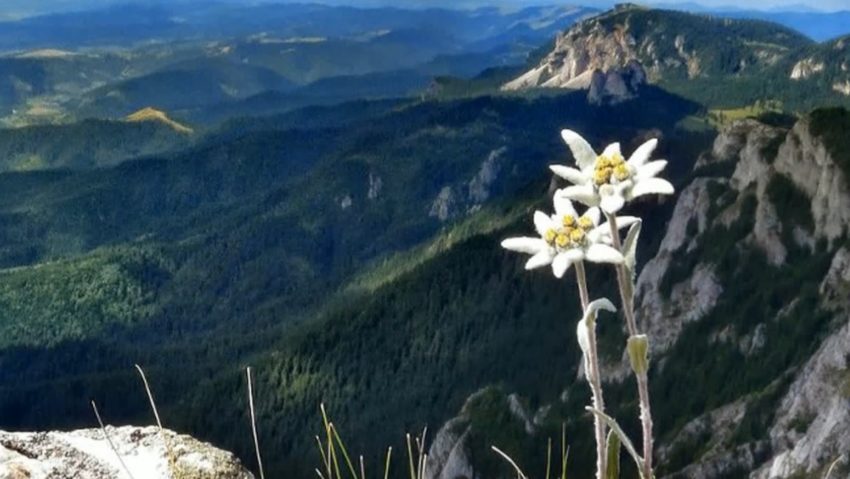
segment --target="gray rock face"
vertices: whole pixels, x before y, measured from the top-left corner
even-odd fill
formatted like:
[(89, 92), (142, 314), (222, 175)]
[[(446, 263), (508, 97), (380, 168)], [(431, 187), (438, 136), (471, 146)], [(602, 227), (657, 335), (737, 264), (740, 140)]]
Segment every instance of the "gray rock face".
[(501, 158), (507, 152), (507, 147), (501, 147), (490, 152), (487, 158), (482, 164), (477, 174), (468, 182), (468, 197), (470, 202), (474, 204), (480, 204), (488, 200), (491, 195), (491, 188), (497, 180), (502, 169)]
[(110, 446), (101, 429), (90, 429), (67, 432), (15, 433), (0, 431), (0, 479), (128, 479), (121, 460), (135, 479), (168, 479), (172, 478), (213, 479), (253, 479), (253, 475), (245, 469), (234, 455), (184, 435), (179, 435), (171, 431), (163, 431), (168, 448), (155, 427), (110, 427), (106, 430), (121, 459)]
[(804, 120), (798, 122), (791, 131), (786, 141), (780, 146), (774, 166), (776, 171), (785, 175), (811, 199), (811, 211), (814, 221), (816, 238), (825, 238), (832, 241), (850, 232), (850, 183), (824, 146), (821, 140), (811, 133), (808, 120)]
[(644, 266), (638, 278), (636, 292), (636, 314), (640, 327), (647, 332), (652, 341), (652, 354), (658, 354), (668, 349), (675, 341), (686, 323), (700, 319), (711, 310), (722, 292), (722, 288), (715, 277), (712, 268), (706, 265), (699, 265), (690, 278), (672, 288), (670, 298), (663, 297), (657, 286), (670, 267), (675, 255), (684, 253), (695, 238), (688, 230), (688, 224), (696, 224), (698, 229), (693, 233), (700, 234), (707, 226), (707, 213), (710, 202), (708, 191), (708, 184), (710, 180), (701, 178), (696, 180), (683, 191), (680, 196), (657, 255)]
[(588, 88), (593, 71), (607, 72), (625, 67), (628, 62), (637, 58), (636, 43), (634, 38), (628, 33), (613, 34), (595, 20), (591, 19), (584, 23), (581, 28), (573, 28), (558, 36), (555, 47), (551, 53), (535, 68), (503, 86), (504, 90), (518, 90), (531, 87), (539, 87), (582, 89)]
[[(646, 9), (637, 5), (623, 4), (613, 10), (575, 24), (556, 38), (554, 49), (535, 66), (502, 86), (503, 90), (518, 90), (536, 87), (573, 89), (587, 89), (594, 71), (609, 72), (624, 68), (632, 61), (638, 61), (646, 69), (648, 80), (654, 83), (671, 76), (694, 78), (704, 78), (713, 74), (710, 67), (712, 61), (705, 52), (704, 41), (694, 36), (694, 30), (685, 22), (650, 21), (645, 18), (634, 18)], [(771, 45), (752, 42), (747, 48), (750, 54), (749, 58), (740, 60), (734, 69), (738, 72), (766, 67), (775, 64), (786, 55)], [(730, 21), (716, 22), (706, 19), (699, 19), (708, 22), (723, 35), (722, 30)]]
[(450, 420), (439, 430), (429, 450), (428, 461), (425, 473), (425, 479), (456, 479), (461, 478), (474, 479), (478, 478), (474, 471), (467, 446), (467, 440), (470, 433), (467, 417), (460, 416)]
[(669, 479), (681, 479), (721, 477), (742, 469), (753, 469), (757, 464), (757, 457), (764, 454), (768, 448), (766, 440), (753, 444), (747, 444), (729, 449), (725, 445), (731, 438), (738, 423), (744, 419), (748, 401), (743, 399), (708, 412), (686, 424), (673, 441), (660, 447), (657, 451), (658, 456), (662, 462), (670, 460), (677, 449), (699, 447), (706, 451), (697, 463), (692, 464), (677, 472), (665, 477)]
[(432, 203), (429, 210), (428, 215), (436, 218), (442, 222), (454, 217), (458, 211), (458, 206), (456, 196), (451, 186), (444, 186)]
[[(812, 232), (795, 227), (791, 236), (798, 245), (811, 248), (817, 239), (833, 240), (846, 234), (850, 219), (848, 184), (822, 144), (809, 133), (807, 121), (801, 121), (790, 131), (763, 125), (751, 119), (726, 127), (717, 137), (711, 153), (701, 159), (702, 165), (723, 161), (735, 161), (735, 170), (730, 180), (697, 178), (681, 193), (657, 255), (646, 264), (639, 277), (636, 301), (638, 319), (652, 339), (653, 353), (659, 355), (663, 374), (663, 351), (676, 342), (683, 327), (690, 321), (697, 321), (712, 309), (724, 286), (718, 283), (709, 265), (697, 264), (687, 276), (672, 287), (667, 299), (656, 288), (677, 255), (686, 255), (711, 222), (730, 225), (741, 215), (742, 198), (753, 196), (756, 201), (753, 229), (740, 247), (755, 247), (764, 251), (769, 261), (777, 265), (784, 264), (788, 253), (783, 243), (783, 213), (771, 201), (766, 189), (777, 174), (792, 181), (810, 201), (815, 226)], [(783, 398), (769, 428), (769, 438), (741, 444), (729, 440), (752, 398), (744, 398), (693, 419), (672, 442), (659, 445), (658, 454), (661, 461), (673, 455), (676, 448), (698, 443), (702, 454), (699, 461), (669, 476), (673, 478), (704, 479), (727, 477), (737, 471), (749, 471), (752, 479), (785, 479), (793, 477), (821, 477), (830, 463), (841, 455), (850, 453), (850, 251), (843, 247), (834, 256), (830, 269), (820, 285), (820, 307), (834, 313), (833, 331), (816, 352), (798, 371), (793, 371), (792, 384)], [(707, 340), (733, 342), (746, 357), (772, 347), (765, 331), (772, 318), (767, 318), (749, 334), (736, 338), (731, 327), (718, 332)], [(728, 188), (736, 199), (707, 219), (707, 212), (712, 202), (707, 190), (711, 180)], [(789, 306), (778, 312), (779, 318), (793, 309)], [(846, 477), (850, 470), (842, 469), (835, 477)], [(775, 158), (765, 157), (770, 151), (777, 152)], [(778, 150), (767, 147), (781, 142)]]
[(428, 215), (437, 219), (442, 222), (457, 217), (462, 214), (476, 212), (482, 204), (492, 197), (493, 191), (497, 184), (503, 169), (503, 158), (507, 151), (507, 147), (501, 147), (491, 151), (481, 165), (478, 171), (469, 181), (456, 185), (447, 185), (442, 188), (429, 207)]
[[(479, 471), (474, 468), (469, 443), (470, 437), (474, 432), (470, 419), (470, 410), (474, 402), (489, 391), (483, 389), (469, 396), (459, 414), (445, 423), (437, 433), (429, 449), (424, 479), (482, 479)], [(532, 435), (535, 431), (534, 415), (525, 409), (516, 394), (509, 394), (507, 398), (506, 406), (511, 415), (522, 423), (527, 433)], [(545, 413), (538, 411), (541, 415)]]
[[(780, 405), (770, 435), (772, 445), (777, 454), (755, 473), (751, 477), (759, 479), (786, 478), (802, 473), (813, 474), (825, 470), (832, 461), (850, 452), (850, 310), (848, 306), (850, 286), (850, 251), (843, 247), (835, 254), (829, 272), (820, 286), (821, 296), (827, 300), (827, 306), (838, 312), (842, 327), (828, 337), (814, 355), (799, 372)], [(850, 473), (850, 469), (842, 469), (843, 474)], [(847, 477), (840, 474), (833, 477)]]
[(381, 192), (383, 185), (383, 181), (381, 177), (375, 174), (370, 173), (368, 178), (369, 182), (369, 187), (367, 195), (367, 199), (374, 200), (378, 198)]
[(646, 74), (642, 66), (636, 61), (632, 60), (623, 68), (612, 68), (607, 71), (597, 70), (593, 71), (588, 92), (588, 102), (595, 105), (606, 104), (616, 104), (636, 97), (640, 87), (646, 83)]

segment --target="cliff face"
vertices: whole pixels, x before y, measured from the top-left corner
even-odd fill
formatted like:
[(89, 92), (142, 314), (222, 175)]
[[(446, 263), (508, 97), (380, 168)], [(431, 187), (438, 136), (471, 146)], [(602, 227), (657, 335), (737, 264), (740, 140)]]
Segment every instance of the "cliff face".
[[(850, 255), (846, 238), (850, 237), (850, 184), (829, 147), (812, 130), (808, 117), (787, 128), (745, 119), (724, 129), (696, 164), (690, 182), (682, 188), (656, 254), (643, 265), (638, 280), (636, 303), (639, 324), (649, 333), (652, 342), (654, 401), (657, 419), (659, 477), (698, 479), (822, 477), (830, 464), (850, 451)], [(632, 385), (626, 358), (605, 365), (611, 388)], [(469, 470), (468, 454), (450, 460), (452, 469)], [(455, 450), (469, 448), (462, 434), (454, 434), (451, 442)], [(838, 464), (833, 477), (845, 477), (850, 467)], [(542, 406), (539, 413), (558, 408), (560, 404)], [(446, 454), (436, 454), (433, 459), (439, 463)]]
[[(706, 341), (735, 344), (744, 359), (758, 360), (765, 348), (813, 348), (812, 353), (775, 372), (775, 381), (762, 390), (741, 397), (692, 419), (676, 438), (658, 450), (663, 461), (672, 457), (674, 450), (702, 442), (709, 444), (693, 463), (673, 473), (669, 477), (718, 478), (733, 471), (747, 472), (751, 478), (817, 477), (850, 448), (850, 363), (850, 304), (846, 299), (850, 290), (850, 256), (845, 246), (850, 210), (848, 181), (821, 139), (811, 132), (809, 119), (802, 119), (788, 131), (749, 120), (734, 124), (720, 133), (710, 154), (706, 155), (696, 169), (707, 171), (720, 165), (735, 166), (731, 177), (699, 177), (682, 192), (659, 254), (648, 263), (641, 276), (638, 302), (642, 319), (655, 337), (660, 337), (653, 352), (661, 361), (660, 375), (665, 374), (666, 349), (681, 340), (678, 333), (690, 322), (707, 320), (721, 295), (712, 294), (718, 290), (733, 290), (748, 280), (732, 269), (733, 274), (709, 275), (723, 265), (705, 261), (705, 254), (687, 259), (694, 245), (707, 237), (705, 223), (736, 225), (742, 229), (737, 249), (763, 255), (770, 267), (781, 274), (795, 274), (803, 255), (809, 263), (821, 261), (829, 267), (802, 279), (789, 296), (776, 299), (782, 303), (773, 317), (751, 318), (754, 323), (744, 335), (734, 324), (719, 323)], [(782, 342), (771, 330), (781, 323), (797, 328), (812, 317), (824, 317), (817, 334), (796, 344)], [(678, 277), (667, 298), (657, 290), (657, 279), (670, 274), (670, 262), (684, 260), (694, 268)], [(739, 425), (761, 407), (767, 411), (754, 425), (755, 433), (742, 442)], [(691, 223), (690, 234), (682, 241), (681, 223)], [(805, 303), (803, 314), (795, 316), (795, 310)], [(723, 193), (708, 194), (708, 185)], [(669, 244), (681, 246), (671, 254)], [(803, 291), (816, 288), (810, 297)], [(679, 290), (693, 294), (676, 295)], [(707, 209), (715, 212), (705, 218)], [(748, 213), (752, 219), (741, 222)]]
[(519, 77), (504, 85), (504, 90), (517, 90), (530, 87), (542, 87), (584, 89), (590, 86), (592, 74), (595, 70), (606, 71), (625, 67), (629, 61), (637, 59), (636, 42), (633, 36), (623, 31), (612, 32), (598, 21), (590, 20), (579, 27), (571, 28), (556, 38), (555, 48), (541, 62), (537, 67), (530, 70)]

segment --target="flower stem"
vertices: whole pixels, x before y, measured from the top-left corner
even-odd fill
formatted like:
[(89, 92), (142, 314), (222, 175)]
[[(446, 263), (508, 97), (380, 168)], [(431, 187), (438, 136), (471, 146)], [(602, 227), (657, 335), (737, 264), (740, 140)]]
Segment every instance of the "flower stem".
[[(652, 479), (653, 427), (648, 386), (648, 372), (639, 373), (635, 373), (638, 388), (640, 407), (640, 419), (642, 427), (644, 469), (642, 473), (644, 479)], [(630, 338), (639, 334), (634, 312), (634, 287), (631, 277), (624, 264), (617, 264), (616, 268), (619, 290)], [(613, 247), (622, 253), (622, 246), (615, 215), (605, 213), (611, 232)]]
[[(598, 357), (595, 322), (588, 326), (588, 340), (589, 344), (588, 359), (588, 375), (591, 388), (593, 408), (604, 412), (604, 402), (601, 381), (601, 376)], [(598, 415), (594, 415), (594, 426), (597, 451), (597, 479), (603, 479), (607, 477), (606, 429), (606, 425)], [(575, 265), (577, 283), (583, 311), (587, 310), (589, 302), (589, 297), (585, 271), (583, 261), (578, 261)]]
[(581, 300), (582, 312), (586, 310), (589, 304), (589, 295), (588, 290), (585, 270), (584, 266), (583, 261), (579, 261), (575, 263), (576, 275), (580, 299)]

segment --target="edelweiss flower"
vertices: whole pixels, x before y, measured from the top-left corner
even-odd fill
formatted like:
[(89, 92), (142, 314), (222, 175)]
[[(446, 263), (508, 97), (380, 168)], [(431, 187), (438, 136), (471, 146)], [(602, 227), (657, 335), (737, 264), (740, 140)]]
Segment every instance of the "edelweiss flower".
[(575, 184), (560, 191), (562, 195), (590, 206), (600, 206), (607, 214), (614, 214), (624, 206), (625, 202), (646, 194), (673, 194), (674, 188), (668, 181), (654, 177), (668, 165), (665, 160), (647, 161), (657, 144), (657, 139), (652, 139), (639, 146), (627, 161), (622, 156), (619, 143), (614, 143), (607, 146), (601, 155), (597, 155), (588, 143), (578, 134), (570, 130), (562, 130), (562, 137), (573, 153), (578, 169), (560, 165), (553, 165), (549, 168), (557, 175)]
[[(555, 214), (551, 216), (539, 211), (535, 211), (534, 222), (539, 238), (526, 237), (510, 238), (503, 241), (502, 246), (506, 249), (533, 255), (524, 266), (529, 270), (551, 264), (555, 276), (560, 279), (573, 263), (584, 260), (595, 262), (614, 263), (618, 264), (624, 261), (624, 256), (610, 245), (610, 228), (608, 224), (599, 225), (601, 211), (595, 207), (589, 208), (584, 215), (579, 216), (569, 199), (559, 196), (554, 199)], [(623, 217), (618, 219), (618, 226), (632, 224), (637, 218)]]

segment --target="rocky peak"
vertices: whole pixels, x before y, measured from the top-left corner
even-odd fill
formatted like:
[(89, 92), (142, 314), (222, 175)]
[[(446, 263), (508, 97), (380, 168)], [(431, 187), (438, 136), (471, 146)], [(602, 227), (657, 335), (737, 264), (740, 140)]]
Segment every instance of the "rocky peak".
[(634, 38), (624, 30), (611, 30), (598, 21), (592, 19), (582, 23), (581, 27), (570, 29), (557, 37), (553, 51), (536, 67), (503, 86), (504, 90), (518, 90), (531, 87), (586, 89), (590, 87), (593, 74), (597, 71), (605, 73), (622, 69), (630, 62), (637, 59), (636, 43)]
[[(620, 4), (612, 10), (578, 23), (557, 37), (552, 51), (537, 64), (521, 75), (503, 85), (504, 90), (517, 90), (536, 87), (578, 89), (589, 89), (596, 71), (606, 74), (624, 69), (632, 62), (638, 62), (645, 71), (647, 80), (654, 83), (670, 79), (741, 75), (745, 72), (760, 72), (779, 63), (798, 48), (812, 42), (797, 33), (777, 25), (764, 24), (755, 29), (750, 25), (741, 25), (739, 20), (723, 19), (702, 15), (640, 7), (632, 4)], [(717, 39), (723, 39), (730, 58), (721, 64), (716, 59)], [(799, 67), (797, 75), (801, 78), (816, 71), (817, 64), (804, 64)]]

